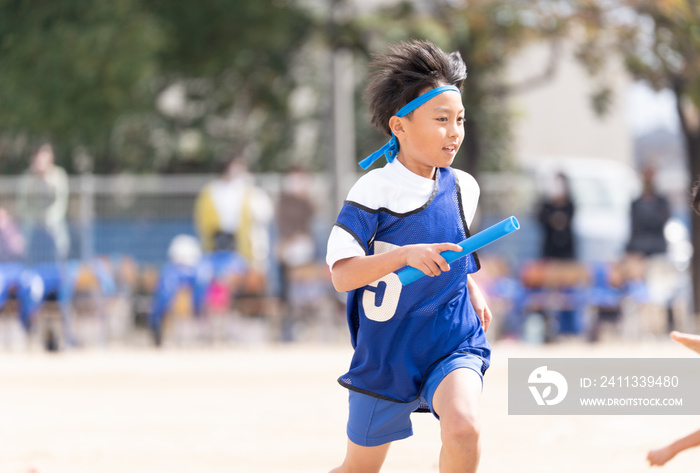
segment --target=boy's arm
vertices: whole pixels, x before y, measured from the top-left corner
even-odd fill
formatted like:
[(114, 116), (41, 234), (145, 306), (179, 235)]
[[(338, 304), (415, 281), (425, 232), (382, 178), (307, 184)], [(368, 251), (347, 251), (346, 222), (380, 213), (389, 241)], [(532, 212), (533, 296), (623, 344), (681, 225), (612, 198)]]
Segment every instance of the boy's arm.
[(651, 466), (657, 465), (662, 466), (663, 465), (682, 451), (700, 445), (700, 429), (664, 447), (649, 452), (647, 458)]
[(474, 309), (481, 322), (484, 331), (487, 331), (492, 319), (492, 314), (481, 291), (471, 275), (468, 275), (467, 284), (471, 302)]
[(386, 252), (374, 255), (349, 257), (338, 261), (332, 266), (332, 281), (336, 291), (345, 292), (362, 287), (386, 275), (407, 265), (417, 268), (429, 276), (436, 276), (449, 269), (449, 265), (439, 253), (446, 251), (462, 251), (461, 246), (451, 243), (437, 243), (435, 244), (426, 244), (408, 245), (395, 248)]

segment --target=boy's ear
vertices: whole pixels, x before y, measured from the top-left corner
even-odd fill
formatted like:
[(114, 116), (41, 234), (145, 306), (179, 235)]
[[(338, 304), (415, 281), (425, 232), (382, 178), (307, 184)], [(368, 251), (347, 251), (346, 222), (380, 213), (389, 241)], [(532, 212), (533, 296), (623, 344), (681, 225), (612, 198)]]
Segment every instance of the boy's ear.
[(401, 133), (402, 135), (405, 131), (403, 121), (401, 117), (395, 115), (390, 118), (389, 122), (389, 126), (394, 135), (398, 137)]

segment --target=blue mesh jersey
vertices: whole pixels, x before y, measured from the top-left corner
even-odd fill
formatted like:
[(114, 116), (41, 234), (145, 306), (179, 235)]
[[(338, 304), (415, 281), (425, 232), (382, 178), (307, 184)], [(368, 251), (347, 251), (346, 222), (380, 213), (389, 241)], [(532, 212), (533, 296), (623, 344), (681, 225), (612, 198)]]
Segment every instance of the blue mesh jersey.
[[(339, 378), (339, 383), (349, 389), (396, 402), (411, 402), (419, 396), (423, 380), (432, 365), (443, 358), (455, 352), (469, 352), (483, 358), (486, 371), (490, 358), (490, 347), (480, 322), (470, 302), (467, 286), (467, 275), (478, 270), (478, 261), (473, 254), (450, 263), (451, 269), (435, 277), (426, 277), (404, 287), (400, 282), (396, 271), (387, 275), (368, 285), (349, 292), (347, 300), (347, 315), (354, 352), (350, 370)], [(432, 197), (421, 207), (406, 213), (397, 213), (385, 208), (372, 209), (352, 201), (346, 201), (335, 224), (352, 235), (362, 247), (367, 255), (378, 254), (399, 246), (424, 243), (460, 242), (470, 234), (464, 216), (459, 185), (451, 168), (438, 168)]]

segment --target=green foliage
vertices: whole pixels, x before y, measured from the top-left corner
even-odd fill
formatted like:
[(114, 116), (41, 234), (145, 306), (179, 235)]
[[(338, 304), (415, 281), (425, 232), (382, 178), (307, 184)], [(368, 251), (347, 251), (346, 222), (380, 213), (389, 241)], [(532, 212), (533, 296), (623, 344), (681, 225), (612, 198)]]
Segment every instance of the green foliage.
[[(428, 38), (447, 50), (459, 50), (470, 69), (463, 96), (467, 112), (467, 140), (456, 164), (471, 171), (507, 169), (510, 162), (510, 113), (503, 98), (518, 90), (503, 80), (506, 61), (530, 41), (556, 37), (563, 32), (561, 2), (515, 0), (407, 2), (357, 17), (343, 0), (322, 4), (308, 4), (305, 10), (294, 0), (259, 0), (248, 2), (224, 0), (122, 0), (115, 2), (74, 1), (0, 0), (0, 172), (17, 172), (25, 167), (29, 146), (43, 137), (54, 141), (60, 163), (72, 172), (80, 171), (73, 156), (82, 148), (91, 155), (94, 172), (210, 172), (234, 149), (252, 158), (253, 170), (282, 170), (290, 158), (299, 128), (307, 124), (317, 129), (310, 163), (327, 166), (330, 131), (326, 123), (331, 108), (328, 50), (347, 47), (355, 51), (360, 71), (371, 52), (384, 50), (387, 43), (412, 38)], [(369, 127), (362, 112), (357, 119), (358, 154), (369, 153), (386, 139)], [(303, 113), (289, 106), (299, 88), (312, 89), (311, 104)], [(358, 111), (364, 109), (358, 92)]]
[[(57, 145), (59, 163), (74, 172), (72, 152), (82, 145), (92, 155), (96, 172), (207, 170), (230, 149), (252, 147), (253, 135), (263, 137), (255, 146), (258, 154), (264, 157), (290, 144), (290, 133), (283, 125), (288, 112), (288, 97), (296, 84), (288, 72), (297, 50), (312, 30), (308, 16), (286, 0), (258, 0), (254, 2), (233, 2), (226, 0), (120, 0), (116, 2), (98, 2), (87, 0), (59, 0), (52, 2), (25, 0), (0, 0), (0, 172), (17, 171), (19, 161), (25, 160), (31, 143), (48, 137)], [(161, 93), (173, 86), (184, 86), (184, 111), (164, 113), (156, 107)]]
[[(159, 58), (162, 74), (153, 92), (162, 99), (164, 92), (178, 91), (181, 108), (168, 111), (161, 107), (148, 116), (125, 117), (113, 137), (113, 145), (122, 165), (134, 166), (140, 153), (154, 157), (150, 170), (170, 172), (210, 172), (234, 150), (250, 156), (253, 169), (278, 168), (275, 157), (290, 145), (293, 130), (290, 126), (289, 96), (297, 85), (296, 77), (290, 73), (297, 56), (297, 50), (303, 45), (311, 30), (308, 16), (288, 2), (267, 0), (254, 2), (233, 2), (222, 0), (204, 0), (196, 2), (185, 0), (144, 0), (144, 4), (159, 18), (168, 36), (167, 47)], [(134, 134), (138, 135), (137, 145), (130, 139)], [(122, 158), (134, 155), (130, 161)]]
[[(124, 0), (117, 2), (94, 2), (86, 0), (48, 2), (13, 0), (3, 0), (0, 4), (0, 117), (0, 129), (9, 134), (26, 133), (32, 136), (49, 137), (64, 148), (80, 144), (96, 149), (104, 148), (112, 123), (124, 112), (142, 109), (150, 105), (144, 81), (157, 71), (156, 55), (162, 47), (164, 38), (155, 18), (134, 0)], [(64, 155), (62, 164), (70, 168), (71, 164)]]
[(641, 80), (658, 90), (665, 88), (678, 91), (680, 86), (683, 96), (691, 100), (696, 107), (700, 107), (700, 52), (700, 6), (694, 0), (621, 0), (604, 2), (600, 0), (578, 0), (577, 5), (577, 18), (584, 27), (587, 34), (584, 42), (580, 45), (578, 57), (593, 75), (599, 74), (603, 66), (612, 57), (611, 50), (621, 55), (626, 68), (636, 79)]

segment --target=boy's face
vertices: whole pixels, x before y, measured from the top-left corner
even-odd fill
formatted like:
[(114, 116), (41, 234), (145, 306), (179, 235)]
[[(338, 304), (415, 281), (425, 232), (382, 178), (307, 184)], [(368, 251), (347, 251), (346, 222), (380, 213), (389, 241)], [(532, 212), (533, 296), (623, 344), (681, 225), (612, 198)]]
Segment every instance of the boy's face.
[(395, 125), (394, 132), (400, 142), (398, 157), (399, 161), (412, 172), (427, 178), (433, 178), (436, 167), (445, 167), (451, 165), (462, 143), (464, 136), (464, 108), (461, 101), (461, 94), (451, 91), (447, 91), (436, 96), (412, 112), (411, 118), (405, 117), (392, 117), (392, 121)]

